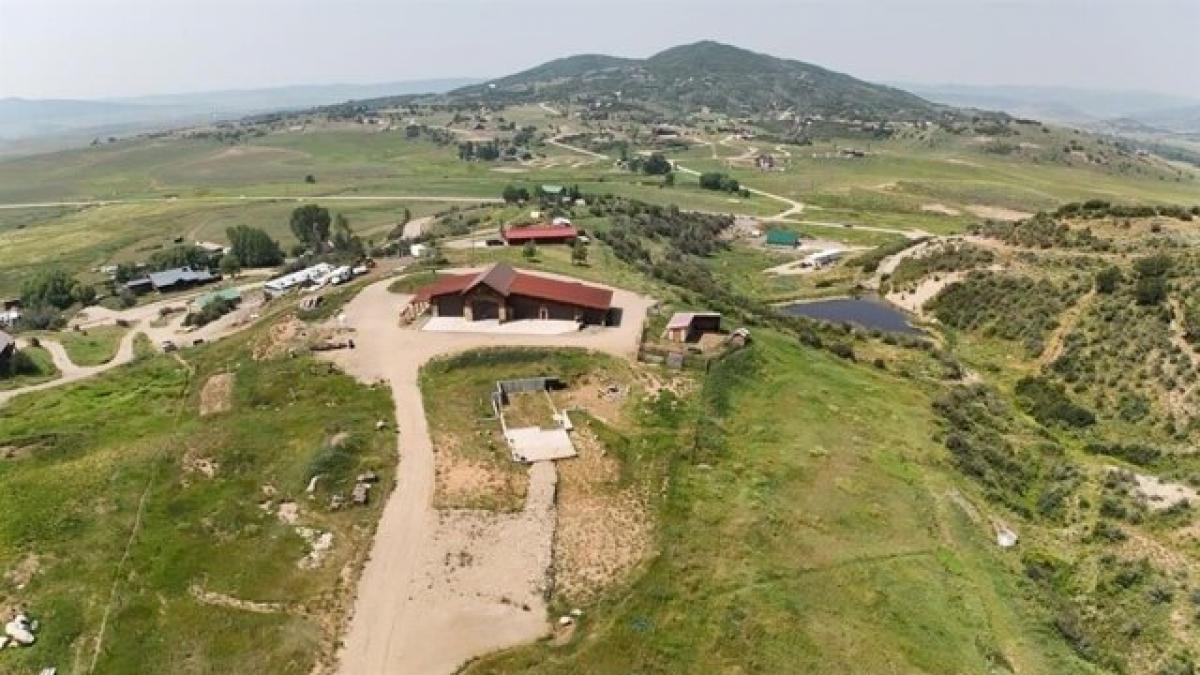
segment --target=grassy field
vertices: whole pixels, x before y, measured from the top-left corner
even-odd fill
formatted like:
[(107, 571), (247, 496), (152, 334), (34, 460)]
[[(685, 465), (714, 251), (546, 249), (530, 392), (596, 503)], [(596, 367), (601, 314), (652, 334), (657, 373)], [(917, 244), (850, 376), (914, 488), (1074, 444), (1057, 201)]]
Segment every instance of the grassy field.
[(60, 374), (49, 353), (44, 348), (28, 346), (19, 351), (26, 356), (25, 367), (10, 375), (0, 376), (0, 390), (14, 389), (57, 378)]
[(727, 360), (711, 373), (703, 395), (716, 426), (698, 447), (680, 438), (663, 510), (658, 555), (643, 578), (590, 609), (574, 639), (564, 646), (538, 645), (483, 659), (468, 669), (469, 673), (884, 672), (1092, 672), (1062, 643), (1051, 637), (1012, 560), (989, 544), (991, 532), (948, 497), (953, 478), (941, 470), (941, 449), (930, 439), (929, 393), (909, 382), (839, 361), (762, 332), (754, 347)]
[(72, 362), (79, 366), (93, 366), (107, 363), (115, 356), (121, 340), (129, 330), (119, 325), (93, 327), (81, 331), (67, 330), (57, 332), (40, 332), (33, 335), (58, 341), (62, 344)]
[[(392, 404), (385, 390), (364, 387), (308, 358), (258, 362), (245, 356), (247, 335), (185, 353), (186, 364), (167, 356), (144, 356), (133, 364), (79, 384), (19, 397), (0, 411), (0, 445), (17, 448), (16, 458), (0, 463), (0, 569), (27, 571), (20, 586), (10, 576), (0, 591), (0, 607), (23, 606), (42, 623), (36, 647), (5, 652), (4, 671), (24, 673), (52, 663), (67, 672), (121, 672), (248, 672), (309, 673), (316, 660), (331, 653), (334, 626), (347, 590), (337, 575), (342, 566), (360, 561), (383, 501), (376, 498), (368, 508), (329, 511), (330, 492), (347, 491), (355, 473), (369, 467), (380, 473), (385, 492), (392, 481), (394, 437), (374, 431), (375, 420), (390, 418)], [(271, 509), (287, 498), (301, 501), (298, 524), (333, 533), (333, 548), (314, 570), (299, 566), (309, 547), (295, 527), (278, 519)], [(231, 410), (214, 417), (199, 416), (200, 392), (210, 375), (234, 372)], [(315, 501), (300, 500), (311, 474), (323, 475)]]

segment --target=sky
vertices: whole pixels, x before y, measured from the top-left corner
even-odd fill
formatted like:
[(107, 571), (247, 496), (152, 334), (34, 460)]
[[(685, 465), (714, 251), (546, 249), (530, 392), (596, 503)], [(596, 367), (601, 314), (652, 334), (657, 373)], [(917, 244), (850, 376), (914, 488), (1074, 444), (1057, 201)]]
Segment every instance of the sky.
[(51, 98), (96, 98), (304, 84), (368, 83), (437, 78), (502, 76), (560, 56), (591, 51), (638, 58), (681, 43), (710, 38), (778, 56), (807, 61), (872, 81), (941, 84), (1067, 86), (1106, 90), (1134, 90), (1200, 97), (1200, 0), (828, 0), (823, 2), (752, 0), (604, 0), (600, 2), (517, 0), (0, 0), (0, 97)]

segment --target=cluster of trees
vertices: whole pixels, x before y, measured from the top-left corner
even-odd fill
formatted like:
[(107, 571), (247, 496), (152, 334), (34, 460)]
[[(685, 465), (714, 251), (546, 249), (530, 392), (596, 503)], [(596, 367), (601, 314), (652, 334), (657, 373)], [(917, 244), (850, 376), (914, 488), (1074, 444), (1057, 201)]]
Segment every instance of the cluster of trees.
[(98, 296), (94, 286), (80, 282), (60, 268), (45, 268), (37, 272), (22, 283), (20, 297), (25, 308), (22, 314), (21, 327), (32, 329), (46, 329), (60, 327), (63, 322), (61, 311), (76, 304), (86, 306), (93, 304)]
[(669, 159), (662, 153), (658, 152), (654, 152), (647, 156), (635, 155), (629, 157), (625, 159), (625, 164), (629, 171), (636, 173), (642, 173), (646, 175), (661, 175), (665, 176), (672, 173), (673, 166)]
[(1014, 246), (1033, 248), (1070, 248), (1103, 252), (1113, 250), (1113, 245), (1110, 240), (1096, 236), (1087, 228), (1072, 228), (1066, 222), (1057, 222), (1051, 214), (1039, 213), (1032, 217), (1018, 222), (1010, 222), (990, 220), (970, 228), (971, 234), (997, 239)]
[(502, 197), (505, 202), (511, 204), (517, 204), (527, 202), (532, 198), (528, 189), (522, 186), (520, 187), (510, 184), (505, 187), (502, 192)]
[(1081, 428), (1093, 425), (1097, 421), (1093, 412), (1073, 402), (1067, 394), (1063, 385), (1041, 377), (1024, 377), (1016, 383), (1015, 392), (1022, 409), (1040, 423), (1047, 426), (1061, 425), (1072, 428)]
[(699, 178), (699, 185), (704, 189), (736, 193), (741, 191), (741, 186), (737, 180), (721, 172), (704, 172)]
[(184, 318), (183, 324), (186, 326), (203, 326), (227, 314), (235, 309), (240, 303), (238, 299), (221, 298), (217, 298), (207, 303), (204, 307), (197, 311), (191, 312)]
[(1169, 217), (1191, 222), (1194, 216), (1200, 216), (1200, 205), (1189, 207), (1178, 205), (1121, 205), (1098, 199), (1081, 202), (1072, 202), (1059, 207), (1054, 213), (1057, 217), (1095, 218), (1111, 217), (1120, 218), (1142, 218), (1158, 216)]
[(1045, 279), (1034, 279), (1029, 277), (978, 272), (973, 272), (960, 282), (949, 285), (926, 305), (943, 324), (962, 330), (979, 331), (985, 335), (1022, 342), (1028, 355), (1037, 356), (1044, 350), (1044, 338), (1057, 324), (1059, 316), (1082, 295), (1088, 282), (1071, 280), (1058, 283)]
[(890, 278), (893, 287), (906, 285), (917, 281), (931, 274), (964, 270), (989, 264), (996, 258), (990, 250), (968, 244), (952, 244), (940, 248), (926, 255), (907, 257), (899, 263)]
[(314, 204), (298, 207), (292, 212), (289, 223), (291, 231), (299, 241), (304, 250), (319, 254), (330, 252), (352, 258), (361, 257), (366, 252), (366, 247), (360, 238), (354, 234), (349, 221), (342, 213), (332, 218), (328, 209)]
[(221, 268), (223, 272), (234, 269), (239, 270), (244, 266), (251, 267), (267, 267), (281, 264), (285, 258), (278, 242), (274, 240), (263, 230), (243, 225), (227, 228), (226, 235), (230, 243), (229, 252), (221, 259)]

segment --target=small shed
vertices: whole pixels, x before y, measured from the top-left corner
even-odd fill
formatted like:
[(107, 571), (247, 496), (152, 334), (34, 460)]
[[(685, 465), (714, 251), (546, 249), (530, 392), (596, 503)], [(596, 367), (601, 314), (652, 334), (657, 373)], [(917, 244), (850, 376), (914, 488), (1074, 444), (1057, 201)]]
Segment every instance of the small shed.
[(224, 289), (210, 292), (198, 297), (192, 304), (193, 310), (200, 311), (213, 302), (220, 300), (231, 301), (235, 302), (241, 300), (241, 293), (239, 289), (234, 287)]
[(765, 243), (770, 246), (796, 247), (799, 242), (799, 237), (796, 233), (780, 229), (772, 229), (767, 232)]
[(680, 312), (674, 314), (669, 320), (663, 337), (672, 342), (693, 342), (699, 340), (704, 334), (720, 332), (721, 326), (721, 314), (716, 312)]

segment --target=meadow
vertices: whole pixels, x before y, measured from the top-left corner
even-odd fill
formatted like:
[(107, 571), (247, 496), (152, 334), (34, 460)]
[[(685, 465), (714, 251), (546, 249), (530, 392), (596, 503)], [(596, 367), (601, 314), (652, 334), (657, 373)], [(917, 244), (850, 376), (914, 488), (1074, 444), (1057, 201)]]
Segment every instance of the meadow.
[(930, 393), (922, 386), (802, 347), (778, 335), (759, 331), (754, 346), (719, 363), (708, 376), (697, 413), (712, 417), (705, 438), (678, 438), (672, 457), (657, 554), (642, 577), (589, 609), (575, 637), (565, 646), (546, 643), (484, 658), (467, 669), (467, 673), (882, 672), (1094, 672), (1049, 633), (1032, 589), (1021, 578), (1016, 560), (992, 548), (990, 527), (978, 519), (969, 488), (960, 493), (927, 429), (933, 426)]
[[(355, 473), (369, 468), (381, 475), (384, 493), (393, 479), (395, 438), (375, 430), (375, 421), (390, 419), (392, 404), (385, 390), (368, 388), (310, 358), (255, 362), (246, 354), (255, 332), (182, 353), (182, 359), (153, 354), (85, 382), (17, 397), (0, 411), (0, 446), (16, 450), (0, 464), (0, 569), (23, 570), (0, 585), (0, 607), (23, 607), (42, 624), (35, 649), (5, 651), (3, 671), (24, 673), (55, 663), (61, 672), (241, 672), (308, 673), (319, 660), (329, 658), (348, 587), (337, 571), (360, 563), (383, 500), (366, 507), (331, 511), (327, 506), (332, 492), (347, 491)], [(234, 373), (228, 411), (201, 416), (202, 391), (210, 375)], [(300, 564), (311, 551), (297, 524), (333, 533), (333, 547), (312, 570)], [(299, 502), (296, 526), (274, 512), (284, 500)], [(323, 475), (313, 502), (302, 497), (313, 474)]]

